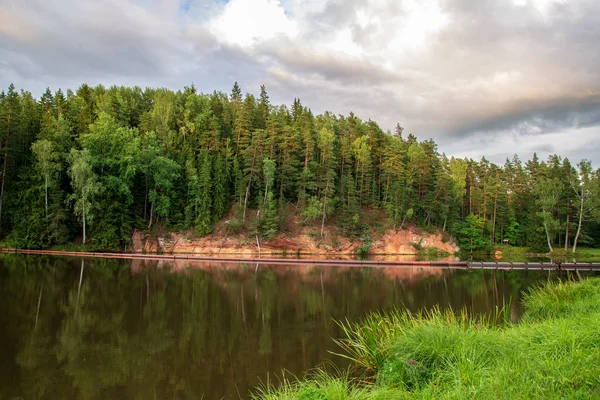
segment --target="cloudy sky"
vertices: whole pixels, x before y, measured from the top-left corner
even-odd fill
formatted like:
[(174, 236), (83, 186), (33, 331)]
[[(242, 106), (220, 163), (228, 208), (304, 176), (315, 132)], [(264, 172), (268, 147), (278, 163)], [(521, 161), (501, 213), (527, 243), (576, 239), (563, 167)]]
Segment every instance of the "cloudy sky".
[(600, 0), (585, 0), (181, 0), (0, 0), (0, 85), (5, 89), (11, 82), (39, 96), (46, 87), (75, 89), (82, 83), (151, 86), (179, 89), (192, 83), (202, 92), (229, 91), (236, 80), (245, 92), (258, 94), (260, 84), (265, 84), (273, 104), (291, 104), (295, 96), (315, 112), (354, 113), (364, 119), (372, 119), (391, 131), (398, 122), (420, 139), (433, 138), (448, 155), (488, 158), (498, 163), (515, 153), (527, 160), (535, 150), (543, 159), (552, 152), (569, 157), (574, 163), (585, 157), (600, 165)]

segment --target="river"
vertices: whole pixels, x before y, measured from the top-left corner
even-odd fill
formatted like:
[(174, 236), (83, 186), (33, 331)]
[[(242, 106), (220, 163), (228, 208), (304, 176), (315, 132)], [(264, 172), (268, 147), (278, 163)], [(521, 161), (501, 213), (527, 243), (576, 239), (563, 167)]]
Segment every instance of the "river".
[(465, 308), (471, 313), (482, 313), (508, 304), (511, 318), (516, 320), (522, 312), (521, 293), (534, 284), (556, 278), (556, 272), (538, 271), (477, 271), (398, 267), (388, 268), (324, 267), (203, 263), (175, 263), (135, 260), (65, 258), (44, 256), (0, 255), (0, 398), (15, 399), (246, 399), (257, 385), (278, 381), (283, 369), (300, 376), (306, 371), (325, 362), (332, 366), (346, 368), (344, 359), (331, 353), (339, 350), (331, 338), (341, 338), (341, 330), (336, 321), (358, 321), (369, 312), (395, 309)]

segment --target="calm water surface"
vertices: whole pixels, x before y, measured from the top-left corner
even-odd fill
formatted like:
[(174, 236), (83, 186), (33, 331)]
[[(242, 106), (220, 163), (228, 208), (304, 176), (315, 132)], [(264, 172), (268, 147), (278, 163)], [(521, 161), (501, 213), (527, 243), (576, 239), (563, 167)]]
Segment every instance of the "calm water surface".
[(521, 312), (520, 293), (532, 284), (554, 278), (554, 273), (527, 271), (474, 271), (408, 268), (368, 268), (264, 266), (208, 263), (172, 263), (123, 260), (81, 259), (38, 256), (0, 255), (0, 399), (245, 399), (256, 385), (276, 378), (284, 368), (297, 375), (328, 360), (341, 367), (346, 366), (343, 359), (330, 353), (337, 350), (331, 339), (342, 337), (335, 320), (358, 321), (369, 312), (396, 308), (414, 310), (436, 306), (462, 308), (478, 314), (503, 305), (511, 298), (511, 316), (517, 319)]

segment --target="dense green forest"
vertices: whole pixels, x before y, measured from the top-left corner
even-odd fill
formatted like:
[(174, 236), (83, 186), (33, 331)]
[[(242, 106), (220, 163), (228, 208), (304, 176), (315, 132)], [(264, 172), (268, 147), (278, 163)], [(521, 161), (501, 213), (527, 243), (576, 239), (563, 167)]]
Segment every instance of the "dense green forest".
[(260, 95), (244, 94), (236, 82), (231, 93), (198, 94), (192, 85), (181, 91), (82, 85), (76, 92), (47, 89), (39, 100), (26, 91), (17, 91), (13, 85), (0, 94), (0, 235), (7, 246), (38, 248), (82, 242), (93, 249), (123, 248), (129, 243), (133, 229), (189, 230), (200, 236), (210, 233), (219, 221), (227, 233), (244, 233), (270, 238), (299, 224), (319, 226), (321, 236), (325, 225), (333, 224), (342, 236), (367, 237), (374, 215), (386, 215), (386, 227), (400, 229), (410, 223), (426, 229), (441, 229), (457, 237), (464, 250), (481, 249), (500, 242), (543, 250), (600, 244), (600, 174), (586, 159), (574, 164), (556, 154), (543, 161), (536, 156), (524, 163), (516, 155), (500, 166), (485, 160), (459, 159), (440, 154), (433, 139), (421, 141), (398, 125), (393, 133), (384, 131), (373, 121), (328, 113), (316, 116), (296, 98), (291, 107), (271, 105), (265, 87), (260, 87)]

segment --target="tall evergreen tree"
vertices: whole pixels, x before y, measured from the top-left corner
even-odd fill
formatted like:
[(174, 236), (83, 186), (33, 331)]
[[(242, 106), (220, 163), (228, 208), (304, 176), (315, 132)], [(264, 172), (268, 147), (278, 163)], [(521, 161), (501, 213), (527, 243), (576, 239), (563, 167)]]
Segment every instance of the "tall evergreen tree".
[[(600, 217), (599, 173), (584, 160), (577, 171), (567, 159), (554, 154), (542, 162), (536, 154), (524, 164), (516, 155), (499, 166), (487, 160), (456, 159), (439, 154), (434, 140), (421, 141), (398, 125), (393, 133), (383, 131), (374, 120), (363, 121), (353, 114), (336, 116), (328, 112), (316, 116), (296, 98), (290, 107), (271, 105), (264, 85), (256, 98), (251, 94), (244, 96), (237, 82), (229, 94), (217, 92), (207, 95), (198, 92), (193, 85), (176, 92), (166, 89), (112, 87), (81, 85), (75, 93), (46, 90), (38, 100), (26, 91), (17, 92), (13, 85), (0, 94), (0, 234), (18, 246), (43, 247), (72, 240), (76, 232), (85, 230), (85, 242), (94, 248), (126, 247), (133, 229), (195, 229), (198, 235), (206, 235), (234, 205), (234, 218), (241, 232), (259, 232), (265, 238), (277, 233), (279, 217), (287, 230), (294, 219), (319, 226), (323, 237), (327, 221), (337, 222), (343, 235), (363, 236), (369, 228), (368, 216), (387, 213), (390, 228), (404, 228), (408, 222), (457, 234), (474, 227), (487, 242), (547, 247), (600, 243), (593, 219)], [(258, 218), (246, 218), (255, 211)]]

